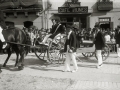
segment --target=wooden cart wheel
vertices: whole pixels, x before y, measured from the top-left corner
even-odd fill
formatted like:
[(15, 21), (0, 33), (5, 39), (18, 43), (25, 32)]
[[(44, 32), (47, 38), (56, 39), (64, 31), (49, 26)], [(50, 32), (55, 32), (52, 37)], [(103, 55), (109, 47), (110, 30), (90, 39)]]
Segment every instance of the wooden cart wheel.
[[(102, 51), (102, 53), (101, 51), (103, 61), (104, 61), (109, 57), (110, 51), (109, 46), (106, 44), (104, 49)], [(97, 60), (96, 53), (95, 55), (95, 56)]]
[(36, 39), (35, 41), (35, 45), (34, 52), (38, 59), (43, 61), (47, 61), (48, 59), (48, 46), (44, 45), (41, 45), (38, 43), (39, 39)]
[(102, 51), (102, 56), (104, 62), (109, 56), (110, 52), (109, 46), (107, 44), (104, 49)]
[(94, 54), (94, 52), (86, 52), (81, 54), (85, 57), (92, 57)]
[(62, 42), (59, 41), (56, 45), (55, 43), (51, 41), (48, 49), (48, 60), (52, 63), (56, 63), (61, 64), (59, 63), (64, 63), (65, 59), (65, 54), (60, 52), (64, 47), (64, 41)]

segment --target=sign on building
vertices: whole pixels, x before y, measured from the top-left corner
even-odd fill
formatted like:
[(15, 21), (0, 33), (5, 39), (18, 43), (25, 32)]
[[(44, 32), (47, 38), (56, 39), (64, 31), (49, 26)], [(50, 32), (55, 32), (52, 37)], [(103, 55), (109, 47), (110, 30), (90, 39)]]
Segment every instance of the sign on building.
[(58, 7), (58, 13), (88, 13), (88, 7), (86, 6), (82, 7)]

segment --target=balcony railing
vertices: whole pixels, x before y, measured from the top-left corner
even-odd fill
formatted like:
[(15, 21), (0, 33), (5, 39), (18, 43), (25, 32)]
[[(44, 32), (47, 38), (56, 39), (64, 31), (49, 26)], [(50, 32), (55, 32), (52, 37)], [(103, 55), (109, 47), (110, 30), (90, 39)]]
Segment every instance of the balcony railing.
[(104, 10), (102, 11), (109, 11), (113, 9), (113, 1), (106, 1), (108, 2), (101, 1), (103, 2), (98, 2), (97, 5), (98, 10), (100, 11)]

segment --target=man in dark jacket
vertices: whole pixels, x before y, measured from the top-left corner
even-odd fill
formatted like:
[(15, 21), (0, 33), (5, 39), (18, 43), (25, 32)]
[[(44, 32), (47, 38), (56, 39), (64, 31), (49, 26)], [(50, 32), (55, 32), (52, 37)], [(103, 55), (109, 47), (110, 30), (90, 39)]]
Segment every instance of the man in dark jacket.
[(120, 57), (120, 28), (119, 25), (115, 34), (116, 44), (118, 57)]
[(3, 48), (2, 46), (3, 49), (6, 48), (7, 44), (5, 41), (5, 39), (2, 33), (2, 30), (6, 28), (6, 27), (4, 19), (3, 13), (0, 9), (0, 39), (3, 43)]
[(78, 69), (76, 58), (77, 42), (76, 37), (76, 36), (73, 30), (71, 29), (73, 29), (69, 24), (67, 27), (66, 34), (67, 32), (67, 37), (64, 48), (64, 52), (66, 52), (66, 59), (64, 69), (63, 71), (70, 71), (70, 61), (72, 60), (74, 68), (75, 69), (71, 72), (76, 72)]
[(96, 32), (95, 38), (94, 42), (96, 50), (96, 54), (98, 61), (97, 69), (98, 67), (99, 69), (102, 65), (103, 64), (102, 57), (101, 53), (103, 48), (105, 47), (105, 42), (104, 37), (101, 31), (100, 32), (100, 27), (99, 26), (95, 26)]
[(53, 22), (52, 28), (49, 34), (47, 35), (46, 35), (41, 44), (44, 44), (47, 45), (45, 44), (47, 41), (49, 37), (52, 41), (56, 36), (63, 34), (64, 34), (65, 30), (63, 26), (63, 25), (60, 24), (60, 19), (58, 18), (54, 18), (56, 19), (52, 19), (52, 24)]

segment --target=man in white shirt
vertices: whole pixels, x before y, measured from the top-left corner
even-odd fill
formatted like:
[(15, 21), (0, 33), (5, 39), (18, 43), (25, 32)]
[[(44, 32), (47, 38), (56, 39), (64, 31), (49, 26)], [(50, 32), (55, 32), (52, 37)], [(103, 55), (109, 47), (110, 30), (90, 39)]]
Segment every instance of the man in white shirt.
[(111, 40), (111, 39), (110, 35), (106, 32), (105, 36), (104, 39), (105, 37), (105, 42), (110, 42)]

